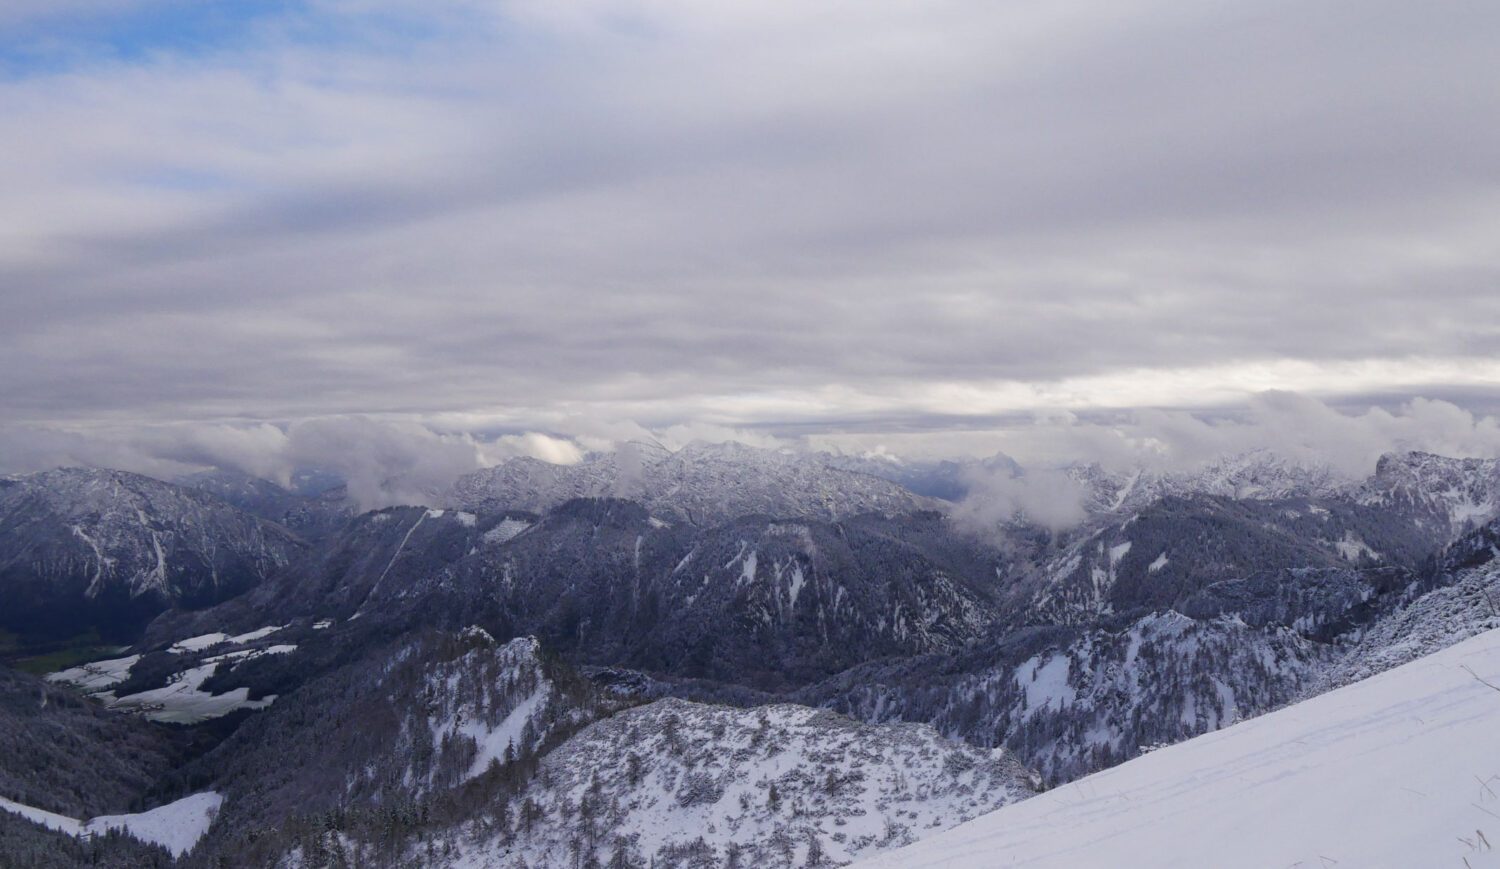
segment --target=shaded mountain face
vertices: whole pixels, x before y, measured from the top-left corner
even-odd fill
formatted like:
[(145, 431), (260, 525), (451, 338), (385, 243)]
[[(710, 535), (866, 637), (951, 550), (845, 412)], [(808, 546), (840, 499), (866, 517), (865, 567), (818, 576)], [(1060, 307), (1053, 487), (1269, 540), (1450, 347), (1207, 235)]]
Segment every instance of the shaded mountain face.
[(249, 515), (207, 494), (124, 472), (82, 469), (62, 469), (0, 481), (0, 591), (6, 604), (0, 608), (0, 627), (29, 636), (61, 637), (95, 628), (107, 637), (132, 639), (147, 620), (170, 607), (202, 608), (244, 592), (287, 563), (305, 544), (284, 528)]
[(1261, 571), (1176, 589), (1165, 581), (1165, 597), (1148, 605), (1149, 613), (1124, 619), (1117, 614), (1052, 626), (1005, 629), (958, 652), (866, 664), (792, 694), (799, 702), (831, 707), (866, 721), (910, 720), (931, 723), (946, 734), (981, 745), (1001, 745), (1057, 783), (1117, 764), (1153, 747), (1176, 742), (1373, 675), (1500, 625), (1500, 520), (1467, 532), (1446, 548), (1430, 573), (1419, 576), (1400, 567), (1310, 568)]
[(983, 573), (982, 559), (945, 539), (922, 540), (917, 525), (942, 523), (938, 517), (864, 518), (842, 523), (794, 522), (747, 517), (713, 529), (658, 528), (638, 505), (620, 501), (575, 501), (547, 515), (535, 527), (456, 566), (439, 595), (462, 602), (490, 596), (515, 632), (535, 632), (552, 646), (579, 659), (731, 681), (759, 687), (779, 687), (830, 674), (867, 658), (956, 648), (976, 636), (993, 615), (993, 573)]
[(503, 635), (533, 634), (569, 659), (592, 664), (619, 665), (775, 688), (815, 680), (872, 657), (955, 649), (977, 636), (994, 619), (997, 552), (948, 534), (942, 516), (861, 517), (842, 523), (794, 522), (748, 517), (711, 529), (663, 523), (632, 501), (579, 498), (540, 516), (516, 513), (480, 517), (460, 511), (395, 508), (366, 514), (256, 590), (207, 612), (164, 616), (147, 633), (153, 643), (215, 630), (244, 631), (301, 618), (368, 619), (369, 623), (454, 628), (481, 618)]
[(898, 484), (879, 477), (831, 466), (827, 456), (759, 449), (737, 444), (714, 445), (694, 443), (674, 453), (653, 446), (635, 445), (620, 452), (590, 456), (576, 465), (555, 465), (525, 457), (511, 459), (495, 467), (474, 472), (456, 482), (443, 501), (452, 506), (482, 514), (508, 510), (543, 512), (572, 499), (587, 497), (616, 497), (639, 501), (653, 517), (707, 527), (747, 515), (833, 520), (869, 512), (893, 515), (927, 508), (931, 503)]
[(204, 491), (248, 513), (283, 526), (308, 541), (319, 541), (340, 528), (359, 512), (342, 483), (316, 479), (295, 491), (287, 489), (274, 482), (236, 471), (216, 470), (189, 475), (177, 481), (181, 485)]
[(308, 559), (264, 588), (194, 622), (193, 633), (230, 613), (237, 628), (251, 629), (253, 619), (331, 616), (451, 627), (482, 616), (506, 635), (535, 634), (549, 647), (577, 661), (636, 667), (773, 687), (817, 679), (872, 657), (959, 648), (993, 619), (996, 554), (946, 535), (941, 516), (863, 517), (843, 523), (791, 522), (749, 517), (712, 529), (666, 525), (632, 501), (579, 498), (538, 517), (514, 514), (479, 519), (468, 513), (399, 508), (360, 517), (320, 559)]
[(1358, 615), (1350, 612), (1373, 598), (1405, 587), (1431, 568), (1440, 542), (1409, 516), (1339, 499), (1234, 500), (1218, 496), (1166, 497), (1125, 516), (1099, 522), (1057, 552), (1042, 558), (1027, 581), (1032, 587), (1027, 619), (1082, 624), (1113, 615), (1175, 609), (1200, 616), (1231, 612), (1253, 623), (1296, 624), (1300, 618), (1308, 629), (1327, 625), (1336, 631)]
[[(417, 507), (393, 507), (358, 515), (314, 545), (305, 549), (256, 588), (207, 611), (169, 611), (149, 626), (144, 639), (146, 645), (161, 645), (177, 638), (223, 631), (234, 634), (295, 620), (345, 619), (360, 612), (368, 600), (397, 600), (388, 611), (371, 611), (378, 620), (403, 617), (416, 586), (474, 552), (487, 528), (477, 524), (474, 514)], [(491, 524), (505, 523), (506, 516), (489, 518)], [(425, 617), (419, 613), (414, 623), (422, 624)]]

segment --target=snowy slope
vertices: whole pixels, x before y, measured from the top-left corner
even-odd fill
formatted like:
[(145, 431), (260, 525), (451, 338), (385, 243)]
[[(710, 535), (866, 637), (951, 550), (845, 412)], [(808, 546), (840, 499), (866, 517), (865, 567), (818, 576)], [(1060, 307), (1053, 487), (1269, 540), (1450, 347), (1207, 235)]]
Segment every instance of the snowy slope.
[[(652, 865), (790, 867), (843, 864), (854, 858), (907, 843), (1034, 793), (1031, 774), (1007, 755), (947, 740), (927, 726), (860, 724), (830, 712), (785, 704), (745, 710), (667, 699), (623, 712), (588, 727), (547, 757), (535, 781), (522, 796), (514, 834), (476, 843), (462, 833), (444, 839), (456, 856), (444, 865), (474, 869), (493, 866)], [(574, 854), (593, 855), (599, 864), (575, 861)]]
[(1003, 745), (1050, 782), (1067, 781), (1129, 759), (1150, 746), (1179, 742), (1299, 698), (1327, 664), (1328, 650), (1286, 628), (1254, 628), (1231, 616), (1198, 621), (1171, 611), (1147, 615), (1117, 630), (1025, 630), (981, 644), (967, 654), (870, 663), (794, 695), (799, 702), (830, 707), (861, 720), (876, 722), (903, 720), (929, 723), (946, 735), (981, 745)]
[(165, 805), (139, 813), (101, 816), (85, 821), (45, 811), (0, 798), (0, 809), (20, 816), (53, 830), (75, 836), (90, 836), (101, 835), (110, 830), (120, 830), (146, 842), (162, 846), (179, 857), (191, 850), (212, 824), (223, 801), (221, 795), (212, 791), (194, 794)]
[(1124, 869), (1128, 867), (1361, 867), (1500, 867), (1500, 863), (1500, 731), (1500, 632), (1491, 631), (1431, 656), (1285, 709), (1161, 750), (988, 815), (909, 847), (857, 865), (874, 869), (958, 869), (1008, 866)]
[(1449, 584), (1440, 586), (1414, 599), (1407, 605), (1384, 616), (1349, 638), (1337, 663), (1309, 687), (1308, 697), (1348, 684), (1433, 653), (1470, 637), (1500, 627), (1500, 556), (1479, 565), (1455, 571)]

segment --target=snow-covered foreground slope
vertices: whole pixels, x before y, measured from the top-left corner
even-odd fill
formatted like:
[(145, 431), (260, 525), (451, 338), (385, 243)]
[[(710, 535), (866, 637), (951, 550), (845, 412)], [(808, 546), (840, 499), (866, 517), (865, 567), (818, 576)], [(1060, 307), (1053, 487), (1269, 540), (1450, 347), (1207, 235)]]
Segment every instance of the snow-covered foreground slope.
[(1359, 867), (1363, 869), (1426, 867), (1500, 867), (1500, 722), (1500, 631), (1490, 631), (1423, 659), (1279, 711), (1153, 753), (990, 814), (907, 847), (857, 865), (871, 869), (967, 869), (971, 867), (1192, 867)]

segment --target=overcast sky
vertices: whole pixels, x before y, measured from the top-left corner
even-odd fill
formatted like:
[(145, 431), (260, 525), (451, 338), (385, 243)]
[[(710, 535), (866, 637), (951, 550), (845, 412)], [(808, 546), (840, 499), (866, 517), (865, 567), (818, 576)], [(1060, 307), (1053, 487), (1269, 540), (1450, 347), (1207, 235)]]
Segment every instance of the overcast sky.
[(1490, 453), (1500, 376), (1500, 5), (1491, 0), (1263, 2), (868, 0), (717, 2), (710, 0), (323, 0), (272, 2), (9, 0), (0, 17), (0, 469), (131, 455), (255, 448), (307, 422), (352, 433), (362, 426), (481, 444), (483, 461), (514, 450), (561, 457), (643, 428), (880, 446), (993, 452), (1009, 432), (1064, 426), (1080, 445), (1227, 418), (1253, 427), (1293, 406), (1392, 442), (1440, 418), (1436, 446)]

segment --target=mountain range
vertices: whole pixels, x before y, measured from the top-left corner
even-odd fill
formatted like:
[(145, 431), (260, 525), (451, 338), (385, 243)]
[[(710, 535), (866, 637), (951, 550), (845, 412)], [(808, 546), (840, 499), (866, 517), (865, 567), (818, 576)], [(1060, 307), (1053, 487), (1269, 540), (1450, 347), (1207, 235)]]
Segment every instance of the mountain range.
[[(1040, 474), (1004, 458), (938, 464), (696, 443), (676, 452), (636, 443), (565, 467), (520, 457), (460, 479), (430, 504), (360, 512), (336, 484), (300, 491), (221, 471), (169, 483), (112, 470), (66, 469), (0, 480), (0, 591), (8, 636), (0, 682), (0, 807), (37, 828), (0, 839), (0, 860), (69, 848), (51, 837), (96, 829), (90, 859), (154, 859), (160, 865), (830, 866), (873, 856), (1178, 743), (1357, 682), (1500, 625), (1500, 468), (1494, 461), (1392, 453), (1363, 481), (1260, 453), (1220, 460), (1189, 474), (1079, 466)], [(1077, 498), (1076, 522), (1040, 524), (1019, 500), (975, 524), (976, 501), (1028, 476)], [(199, 833), (190, 843), (154, 832), (164, 817)]]

